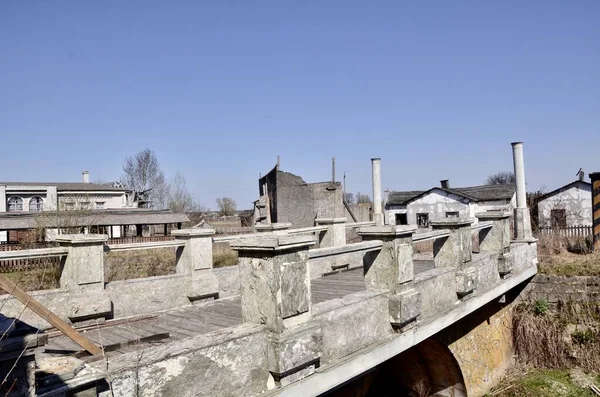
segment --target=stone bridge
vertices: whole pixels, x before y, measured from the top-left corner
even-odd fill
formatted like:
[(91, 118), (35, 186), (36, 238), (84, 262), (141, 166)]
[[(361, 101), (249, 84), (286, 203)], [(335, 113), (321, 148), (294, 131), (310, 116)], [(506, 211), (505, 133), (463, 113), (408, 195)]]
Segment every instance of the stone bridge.
[[(84, 334), (100, 344), (119, 346), (96, 358), (79, 355), (84, 370), (45, 389), (40, 395), (63, 395), (68, 392), (86, 390), (94, 395), (135, 396), (383, 396), (387, 395), (478, 396), (487, 392), (511, 364), (511, 304), (537, 271), (537, 251), (524, 201), (524, 182), (522, 161), (517, 150), (515, 157), (518, 205), (511, 230), (511, 213), (491, 212), (476, 214), (477, 220), (452, 218), (432, 223), (432, 230), (421, 234), (411, 226), (388, 226), (375, 223), (347, 224), (345, 219), (317, 219), (315, 228), (289, 229), (289, 225), (275, 224), (264, 227), (258, 233), (241, 237), (215, 237), (210, 229), (174, 230), (174, 242), (105, 245), (106, 236), (61, 236), (59, 248), (0, 253), (0, 259), (53, 255), (65, 258), (59, 290), (33, 292), (32, 296), (64, 319), (84, 324), (101, 319), (102, 327), (84, 327)], [(175, 275), (104, 283), (103, 251), (151, 249), (173, 245), (177, 250), (177, 270)], [(228, 241), (239, 254), (239, 266), (212, 269), (212, 243)], [(55, 333), (35, 353), (36, 359), (81, 351), (72, 341)], [(12, 316), (43, 329), (50, 326), (7, 295), (0, 298), (3, 315)], [(355, 230), (363, 241), (347, 245), (346, 231)], [(430, 243), (431, 252), (415, 253), (414, 246)], [(145, 338), (161, 332), (165, 338)]]

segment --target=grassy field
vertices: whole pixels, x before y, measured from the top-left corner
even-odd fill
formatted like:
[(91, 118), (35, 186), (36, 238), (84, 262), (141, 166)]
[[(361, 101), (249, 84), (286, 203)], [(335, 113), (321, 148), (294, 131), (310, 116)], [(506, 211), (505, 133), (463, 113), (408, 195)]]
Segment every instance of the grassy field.
[(524, 370), (522, 369), (506, 377), (499, 385), (486, 395), (486, 397), (594, 397), (596, 396), (590, 389), (589, 384), (600, 385), (600, 377), (597, 375), (590, 375), (578, 370), (559, 370), (537, 369)]

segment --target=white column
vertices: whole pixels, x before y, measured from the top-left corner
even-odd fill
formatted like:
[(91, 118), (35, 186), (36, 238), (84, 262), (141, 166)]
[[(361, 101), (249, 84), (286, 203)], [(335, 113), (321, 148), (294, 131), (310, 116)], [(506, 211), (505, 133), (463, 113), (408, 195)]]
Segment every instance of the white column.
[(379, 225), (383, 226), (382, 200), (381, 179), (380, 158), (372, 158), (372, 174), (374, 213), (373, 220)]
[(517, 206), (519, 208), (526, 208), (526, 197), (525, 174), (524, 169), (523, 146), (523, 142), (512, 142), (513, 153), (514, 171), (516, 182)]

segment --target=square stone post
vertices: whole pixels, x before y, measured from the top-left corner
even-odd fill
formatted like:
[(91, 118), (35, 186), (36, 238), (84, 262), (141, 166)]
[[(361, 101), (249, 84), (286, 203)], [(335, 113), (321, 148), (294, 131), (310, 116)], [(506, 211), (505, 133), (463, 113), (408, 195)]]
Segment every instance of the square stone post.
[(342, 246), (346, 245), (346, 218), (320, 218), (315, 220), (317, 225), (326, 225), (328, 228), (320, 242), (320, 247), (331, 247)]
[(413, 288), (414, 271), (413, 260), (412, 236), (416, 230), (416, 226), (399, 226), (385, 225), (387, 226), (364, 227), (359, 229), (358, 233), (364, 241), (381, 240), (383, 244), (381, 250), (367, 253), (364, 258), (365, 285), (367, 289), (390, 289), (389, 311), (391, 324), (398, 328), (403, 328), (415, 321), (421, 312), (421, 294)]
[(185, 229), (172, 230), (171, 235), (174, 236), (176, 241), (184, 241), (185, 245), (178, 247), (176, 254), (176, 273), (190, 277), (191, 283), (187, 293), (188, 298), (193, 301), (211, 297), (218, 297), (219, 287), (219, 283), (217, 277), (212, 273), (213, 265), (213, 256), (212, 237), (215, 233), (215, 229), (195, 228)]
[(492, 222), (492, 228), (479, 229), (479, 244), (481, 252), (497, 252), (502, 254), (508, 250), (510, 246), (510, 213), (498, 211), (491, 211), (489, 212), (483, 212), (475, 214), (479, 222)]
[(64, 263), (60, 281), (60, 287), (75, 292), (88, 292), (104, 290), (104, 244), (109, 237), (105, 235), (89, 235), (75, 234), (73, 235), (60, 235), (56, 237), (55, 241), (59, 243), (61, 247), (66, 247), (68, 251), (67, 257), (63, 259)]
[(480, 222), (493, 222), (492, 228), (479, 229), (479, 244), (481, 252), (494, 252), (498, 253), (498, 271), (503, 278), (512, 272), (513, 262), (504, 256), (510, 251), (510, 213), (498, 211), (492, 211), (474, 214)]
[(456, 287), (458, 296), (461, 298), (471, 294), (477, 287), (478, 276), (477, 269), (470, 266), (472, 258), (472, 235), (471, 226), (474, 220), (471, 218), (447, 218), (429, 222), (433, 230), (449, 230), (449, 236), (445, 238), (439, 238), (435, 240), (433, 250), (435, 267), (447, 267), (456, 268)]
[(273, 223), (269, 224), (259, 224), (255, 225), (255, 231), (263, 233), (271, 233), (277, 235), (286, 235), (291, 226), (291, 223)]
[(311, 294), (308, 261), (308, 248), (315, 243), (312, 236), (285, 236), (264, 234), (265, 236), (242, 239), (232, 242), (232, 248), (239, 252), (242, 313), (243, 321), (265, 325), (270, 332), (268, 350), (269, 370), (277, 383), (283, 386), (313, 373), (319, 365), (322, 349), (322, 334), (320, 324), (311, 320)]
[(472, 258), (472, 245), (471, 226), (474, 220), (471, 218), (445, 218), (429, 222), (433, 231), (448, 230), (450, 234), (447, 238), (439, 238), (435, 240), (433, 250), (435, 267), (462, 267), (464, 263), (470, 262)]

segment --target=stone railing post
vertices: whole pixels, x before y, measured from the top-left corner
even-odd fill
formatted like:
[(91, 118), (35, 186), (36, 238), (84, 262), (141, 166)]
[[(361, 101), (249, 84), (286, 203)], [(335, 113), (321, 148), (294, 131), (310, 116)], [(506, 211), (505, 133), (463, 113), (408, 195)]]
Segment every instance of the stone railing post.
[(308, 261), (308, 248), (315, 243), (312, 236), (286, 236), (265, 234), (265, 236), (242, 239), (231, 243), (233, 249), (239, 252), (242, 313), (243, 321), (265, 325), (270, 332), (268, 349), (269, 369), (277, 383), (283, 386), (313, 373), (318, 366), (322, 351), (322, 332), (319, 324), (311, 320), (311, 294)]
[(190, 301), (196, 301), (201, 299), (218, 297), (219, 287), (218, 278), (212, 273), (213, 265), (213, 256), (212, 237), (215, 233), (215, 229), (194, 228), (188, 229), (171, 230), (171, 234), (175, 239), (184, 241), (185, 245), (177, 248), (176, 258), (177, 256), (176, 273), (190, 277), (191, 283), (187, 295)]
[(291, 226), (291, 223), (273, 223), (269, 224), (259, 224), (255, 225), (255, 231), (263, 233), (271, 233), (277, 235), (286, 235)]
[(510, 246), (510, 213), (498, 211), (497, 212), (491, 211), (490, 212), (475, 213), (475, 215), (479, 222), (492, 222), (492, 227), (488, 228), (480, 229), (478, 233), (479, 237), (479, 247), (481, 252), (497, 252), (501, 254), (507, 251)]
[(324, 225), (328, 227), (327, 231), (324, 234), (320, 242), (320, 247), (331, 247), (342, 246), (346, 245), (346, 218), (320, 218), (315, 220), (317, 225)]
[(434, 240), (434, 245), (433, 250), (435, 267), (447, 267), (456, 268), (456, 287), (458, 296), (461, 298), (471, 294), (477, 287), (477, 269), (470, 266), (472, 258), (472, 235), (471, 226), (474, 220), (471, 218), (447, 218), (429, 222), (433, 230), (448, 230), (451, 234), (446, 238), (441, 238)]
[(64, 262), (62, 273), (60, 279), (60, 287), (75, 292), (91, 292), (104, 290), (104, 243), (108, 240), (108, 235), (89, 235), (76, 234), (72, 235), (59, 235), (54, 240), (69, 250)]
[(381, 240), (383, 244), (380, 251), (367, 253), (364, 258), (365, 276), (366, 289), (390, 289), (390, 299), (389, 303), (390, 319), (393, 326), (401, 328), (413, 323), (421, 313), (421, 294), (413, 288), (414, 275), (412, 237), (417, 228), (413, 226), (389, 226), (364, 227), (359, 229), (358, 233), (364, 241), (375, 240)]
[(493, 252), (498, 253), (498, 271), (503, 277), (512, 272), (512, 262), (503, 255), (509, 252), (510, 248), (510, 213), (499, 211), (491, 211), (474, 214), (480, 222), (492, 222), (493, 224), (491, 228), (480, 229), (478, 233), (479, 235), (479, 242), (480, 252)]

